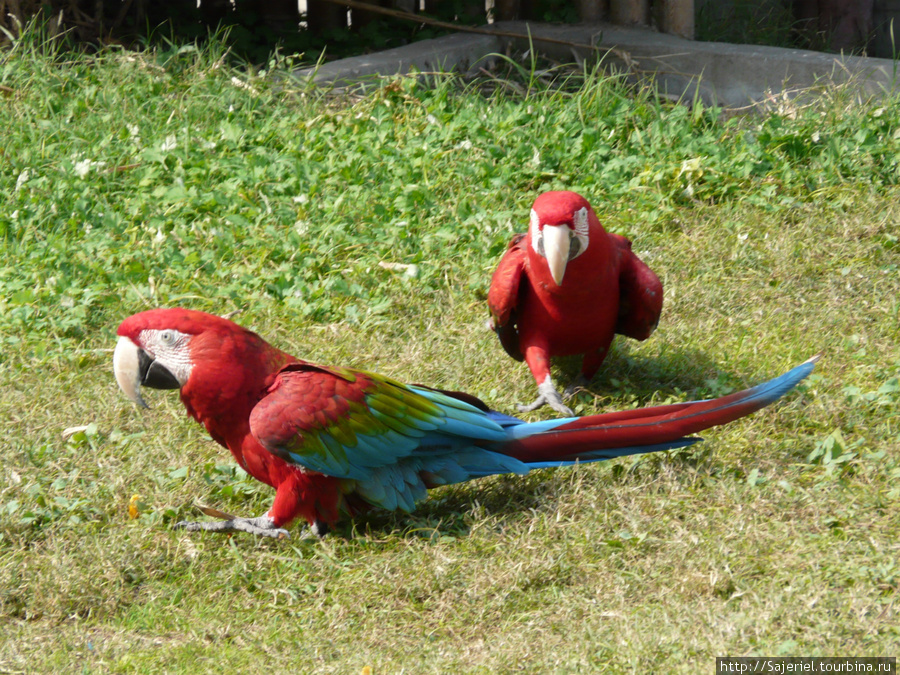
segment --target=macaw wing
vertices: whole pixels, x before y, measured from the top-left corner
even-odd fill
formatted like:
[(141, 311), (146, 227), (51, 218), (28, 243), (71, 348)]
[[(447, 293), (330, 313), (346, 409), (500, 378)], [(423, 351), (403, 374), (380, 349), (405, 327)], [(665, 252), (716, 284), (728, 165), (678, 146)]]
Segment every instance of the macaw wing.
[(524, 357), (520, 349), (516, 321), (520, 290), (524, 275), (526, 258), (526, 240), (524, 234), (517, 234), (510, 242), (508, 247), (493, 275), (487, 299), (492, 318), (492, 327), (497, 334), (504, 349), (512, 358), (521, 361)]
[(461, 400), (436, 391), (405, 385), (385, 377), (362, 371), (321, 367), (310, 364), (292, 364), (281, 370), (267, 394), (255, 407), (250, 418), (251, 433), (270, 452), (291, 464), (334, 477), (359, 480), (369, 480), (375, 471), (396, 465), (411, 457), (431, 458), (448, 454), (479, 441), (505, 440), (505, 431), (481, 410)]
[(658, 277), (631, 249), (631, 242), (621, 235), (609, 234), (618, 251), (620, 266), (619, 282), (620, 290), (619, 312), (615, 332), (639, 340), (643, 340), (649, 337), (657, 326), (661, 314), (663, 299), (663, 287)]

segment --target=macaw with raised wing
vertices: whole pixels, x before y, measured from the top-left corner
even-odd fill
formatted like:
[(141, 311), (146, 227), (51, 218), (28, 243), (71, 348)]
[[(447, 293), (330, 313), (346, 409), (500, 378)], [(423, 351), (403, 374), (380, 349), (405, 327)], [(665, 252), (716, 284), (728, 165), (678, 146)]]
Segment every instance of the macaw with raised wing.
[(430, 488), (497, 474), (525, 474), (532, 470), (683, 447), (701, 439), (685, 436), (742, 417), (777, 400), (811, 372), (813, 359), (770, 382), (719, 399), (663, 406), (585, 417), (528, 423), (492, 410), (474, 396), (402, 383), (370, 372), (312, 364), (269, 345), (260, 336), (222, 317), (185, 309), (151, 309), (121, 322), (113, 358), (116, 381), (129, 399), (146, 408), (140, 388), (177, 389), (188, 414), (203, 425), (214, 440), (230, 450), (238, 464), (251, 476), (275, 488), (274, 502), (266, 514), (250, 518), (228, 516), (218, 521), (177, 523), (186, 530), (243, 531), (266, 536), (287, 536), (286, 525), (302, 517), (320, 537), (344, 515), (354, 516), (373, 507), (410, 512)]
[[(561, 414), (572, 416), (572, 411), (563, 403), (577, 388), (588, 384), (604, 360), (616, 333), (640, 340), (648, 338), (657, 326), (663, 304), (663, 288), (658, 276), (631, 251), (631, 242), (623, 236), (606, 232), (586, 199), (572, 191), (549, 191), (540, 195), (533, 204), (528, 233), (515, 235), (493, 275), (488, 296), (493, 328), (506, 352), (516, 360), (525, 360), (538, 386), (539, 396), (532, 404), (518, 407), (524, 413), (546, 404)], [(583, 355), (581, 374), (560, 396), (553, 383), (550, 372), (550, 358), (568, 355)]]

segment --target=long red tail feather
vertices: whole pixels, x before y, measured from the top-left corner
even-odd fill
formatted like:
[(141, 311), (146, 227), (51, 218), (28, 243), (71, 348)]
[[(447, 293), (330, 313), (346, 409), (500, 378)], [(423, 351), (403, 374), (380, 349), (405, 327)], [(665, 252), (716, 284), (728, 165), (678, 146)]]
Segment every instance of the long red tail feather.
[(525, 462), (536, 462), (577, 458), (579, 454), (597, 450), (622, 447), (637, 447), (677, 441), (688, 435), (744, 417), (770, 404), (788, 392), (810, 373), (819, 357), (816, 356), (785, 374), (749, 389), (716, 399), (653, 407), (584, 417), (561, 425), (554, 429), (511, 441), (503, 445), (502, 452)]

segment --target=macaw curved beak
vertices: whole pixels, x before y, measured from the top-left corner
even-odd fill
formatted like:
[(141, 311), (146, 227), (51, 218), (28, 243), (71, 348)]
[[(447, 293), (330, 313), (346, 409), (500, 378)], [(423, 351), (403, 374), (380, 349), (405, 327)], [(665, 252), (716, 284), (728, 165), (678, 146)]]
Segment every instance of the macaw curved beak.
[(129, 338), (120, 335), (114, 352), (113, 361), (115, 378), (120, 388), (131, 401), (144, 408), (150, 408), (140, 395), (141, 385), (159, 389), (175, 389), (180, 388), (180, 384), (173, 374), (146, 351), (138, 346)]
[(571, 230), (565, 225), (553, 226), (545, 225), (542, 232), (544, 253), (553, 279), (558, 287), (562, 284), (568, 260), (571, 241)]

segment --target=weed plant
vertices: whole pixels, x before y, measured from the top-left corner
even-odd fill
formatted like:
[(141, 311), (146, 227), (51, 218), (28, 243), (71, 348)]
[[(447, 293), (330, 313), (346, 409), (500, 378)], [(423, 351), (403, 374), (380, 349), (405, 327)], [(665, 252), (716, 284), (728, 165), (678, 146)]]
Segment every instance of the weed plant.
[[(215, 43), (130, 53), (112, 49), (90, 56), (59, 51), (31, 31), (0, 55), (0, 412), (7, 423), (0, 450), (0, 670), (15, 672), (359, 672), (368, 665), (375, 672), (711, 672), (716, 655), (895, 655), (898, 642), (899, 409), (900, 107), (897, 100), (857, 101), (847, 89), (824, 91), (814, 104), (737, 117), (700, 105), (672, 105), (597, 72), (582, 73), (577, 86), (551, 86), (534, 74), (493, 91), (451, 76), (387, 79), (361, 95), (321, 93), (290, 79), (278, 58), (258, 72), (229, 68)], [(235, 317), (281, 347), (314, 361), (372, 369), (405, 380), (470, 391), (506, 413), (533, 396), (534, 383), (484, 328), (489, 277), (512, 233), (525, 230), (530, 202), (545, 189), (583, 192), (609, 230), (625, 234), (665, 283), (666, 303), (658, 332), (645, 343), (619, 341), (590, 389), (574, 403), (579, 414), (720, 395), (777, 374), (818, 352), (825, 354), (815, 374), (777, 406), (715, 431), (690, 450), (443, 488), (410, 517), (373, 513), (320, 542), (296, 530), (287, 542), (186, 534), (169, 529), (202, 502), (247, 516), (266, 511), (272, 491), (248, 478), (184, 413), (174, 393), (158, 392), (144, 414), (119, 395), (110, 370), (118, 321), (147, 307), (181, 305)], [(564, 383), (576, 365), (563, 361), (557, 373)]]

